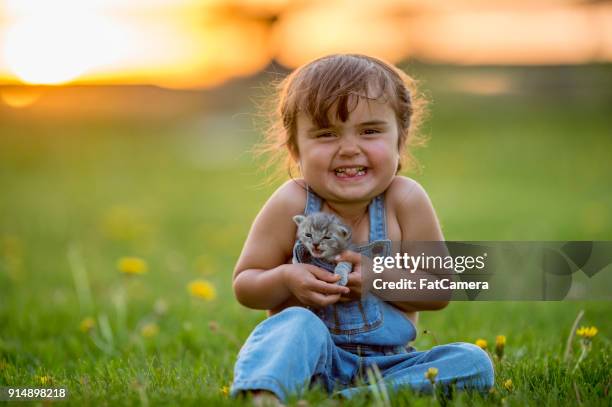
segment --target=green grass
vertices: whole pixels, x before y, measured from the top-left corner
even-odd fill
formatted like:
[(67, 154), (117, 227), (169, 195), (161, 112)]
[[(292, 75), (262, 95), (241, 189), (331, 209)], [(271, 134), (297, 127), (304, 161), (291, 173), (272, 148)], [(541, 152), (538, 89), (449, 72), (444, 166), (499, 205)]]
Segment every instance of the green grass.
[[(40, 386), (40, 377), (48, 375), (53, 386), (67, 387), (73, 404), (235, 404), (220, 390), (231, 383), (233, 364), (241, 344), (265, 313), (242, 308), (235, 300), (231, 289), (231, 272), (252, 220), (275, 186), (256, 187), (264, 177), (247, 151), (257, 139), (256, 133), (243, 130), (233, 114), (251, 109), (240, 105), (234, 112), (178, 121), (15, 120), (5, 111), (0, 131), (0, 386)], [(612, 240), (612, 187), (610, 95), (527, 91), (508, 95), (477, 96), (446, 91), (442, 81), (449, 73), (422, 74), (434, 100), (426, 132), (432, 137), (428, 148), (416, 151), (424, 170), (415, 176), (429, 192), (448, 240)], [(441, 312), (420, 313), (419, 332), (415, 347), (424, 350), (438, 343), (487, 339), (491, 345), (499, 333), (508, 337), (504, 361), (496, 364), (496, 392), (484, 398), (475, 394), (459, 394), (453, 404), (574, 405), (610, 405), (610, 302), (454, 303)], [(576, 340), (570, 363), (562, 362), (565, 343), (576, 314), (585, 309), (584, 323), (600, 328), (591, 351), (577, 371), (572, 372), (579, 346)], [(118, 258), (137, 255), (148, 261), (149, 273), (128, 279), (116, 270)], [(217, 300), (207, 302), (190, 298), (185, 285), (197, 278), (205, 278), (217, 286)], [(407, 391), (392, 396), (392, 402), (436, 406), (432, 397), (420, 397)], [(79, 325), (86, 316), (96, 318), (96, 327), (89, 333), (80, 332)], [(160, 332), (149, 339), (140, 335), (143, 325), (155, 322)], [(325, 394), (313, 390), (304, 397), (314, 404), (325, 402)], [(363, 396), (349, 405), (366, 405), (374, 400)], [(512, 378), (514, 389), (510, 394), (501, 383)], [(499, 71), (514, 78), (522, 73)], [(586, 75), (578, 69), (576, 78)], [(87, 282), (77, 287), (75, 280)]]

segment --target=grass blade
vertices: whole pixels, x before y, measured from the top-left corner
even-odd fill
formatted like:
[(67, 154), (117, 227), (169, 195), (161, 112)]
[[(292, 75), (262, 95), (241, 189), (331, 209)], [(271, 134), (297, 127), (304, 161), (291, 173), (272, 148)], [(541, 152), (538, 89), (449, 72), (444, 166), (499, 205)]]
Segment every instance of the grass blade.
[(566, 344), (563, 360), (567, 363), (569, 359), (571, 354), (571, 345), (574, 339), (576, 330), (584, 314), (584, 310), (580, 310), (573, 324), (569, 335)]
[(69, 246), (67, 255), (76, 290), (81, 312), (90, 315), (93, 309), (93, 303), (91, 291), (86, 269), (83, 259), (76, 245), (74, 243)]

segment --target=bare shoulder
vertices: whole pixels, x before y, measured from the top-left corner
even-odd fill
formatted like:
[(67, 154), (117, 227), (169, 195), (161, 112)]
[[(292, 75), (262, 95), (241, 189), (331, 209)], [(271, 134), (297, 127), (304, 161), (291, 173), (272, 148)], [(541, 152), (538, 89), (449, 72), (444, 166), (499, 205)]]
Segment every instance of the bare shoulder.
[(306, 184), (300, 179), (287, 181), (276, 190), (268, 200), (259, 213), (258, 217), (267, 215), (284, 218), (290, 221), (293, 216), (302, 213), (306, 204)]
[(306, 199), (305, 185), (299, 180), (292, 180), (286, 182), (276, 190), (264, 205), (254, 220), (237, 263), (234, 276), (243, 270), (252, 268), (257, 269), (269, 269), (285, 263), (291, 254), (296, 232), (296, 226), (292, 219), (296, 215), (303, 212)]
[(429, 202), (429, 198), (424, 188), (415, 180), (404, 176), (396, 176), (387, 190), (386, 195), (386, 200), (396, 208), (401, 210), (401, 209), (415, 205), (422, 205), (425, 201)]
[(292, 216), (303, 212), (306, 200), (306, 186), (303, 180), (299, 179), (288, 180), (277, 189), (272, 195), (264, 207), (264, 208), (269, 207), (282, 213)]
[(251, 233), (255, 232), (269, 236), (269, 239), (275, 239), (286, 241), (295, 234), (295, 225), (292, 219), (295, 215), (302, 213), (304, 210), (306, 199), (306, 187), (302, 180), (290, 180), (286, 182), (277, 189), (268, 200), (255, 219)]
[(387, 190), (386, 195), (387, 204), (389, 208), (396, 216), (401, 230), (402, 240), (438, 240), (442, 239), (442, 235), (437, 217), (431, 201), (425, 189), (416, 181), (408, 177), (400, 176), (396, 176)]

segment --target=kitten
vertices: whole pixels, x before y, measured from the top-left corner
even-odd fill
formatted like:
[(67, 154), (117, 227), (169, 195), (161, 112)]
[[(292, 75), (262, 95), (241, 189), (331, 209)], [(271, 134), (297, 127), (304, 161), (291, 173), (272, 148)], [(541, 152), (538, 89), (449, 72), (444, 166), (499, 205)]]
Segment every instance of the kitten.
[[(301, 215), (297, 215), (293, 217), (294, 222), (298, 225), (297, 237), (314, 258), (319, 258), (331, 263), (334, 263), (334, 257), (349, 248), (352, 234), (350, 228), (343, 224), (340, 219), (332, 214), (321, 212), (316, 212), (307, 216)], [(334, 273), (340, 275), (341, 277), (337, 284), (345, 286), (348, 279), (348, 275), (352, 270), (352, 264), (348, 262), (339, 262), (335, 268)]]

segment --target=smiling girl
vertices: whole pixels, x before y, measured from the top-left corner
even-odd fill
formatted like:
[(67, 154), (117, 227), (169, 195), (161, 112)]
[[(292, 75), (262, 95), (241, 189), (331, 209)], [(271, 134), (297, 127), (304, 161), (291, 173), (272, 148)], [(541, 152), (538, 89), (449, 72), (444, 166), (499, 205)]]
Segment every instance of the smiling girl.
[[(277, 131), (272, 134), (271, 151), (284, 151), (301, 176), (282, 185), (269, 199), (256, 217), (234, 271), (233, 288), (239, 302), (248, 308), (269, 310), (270, 316), (254, 329), (239, 353), (231, 392), (233, 396), (251, 391), (258, 401), (265, 398), (285, 402), (290, 394), (297, 393), (315, 383), (346, 398), (369, 388), (356, 385), (374, 365), (378, 368), (385, 383), (395, 389), (408, 386), (417, 391), (431, 391), (431, 383), (424, 375), (431, 366), (438, 369), (437, 383), (443, 386), (453, 384), (459, 389), (488, 390), (493, 384), (493, 368), (488, 355), (474, 344), (458, 343), (437, 346), (427, 351), (417, 351), (407, 344), (416, 338), (416, 311), (441, 309), (448, 305), (446, 301), (385, 302), (371, 293), (362, 294), (360, 256), (389, 255), (389, 246), (383, 244), (384, 253), (372, 252), (385, 242), (444, 240), (433, 207), (424, 189), (412, 179), (398, 175), (406, 146), (413, 136), (415, 119), (418, 113), (411, 79), (400, 70), (376, 58), (352, 54), (326, 56), (298, 68), (280, 84)], [(346, 287), (335, 284), (340, 277), (322, 268), (302, 262), (292, 264), (296, 244), (294, 216), (318, 211), (333, 213), (352, 229), (353, 242), (365, 242), (352, 251), (345, 251), (338, 260), (354, 263)]]

